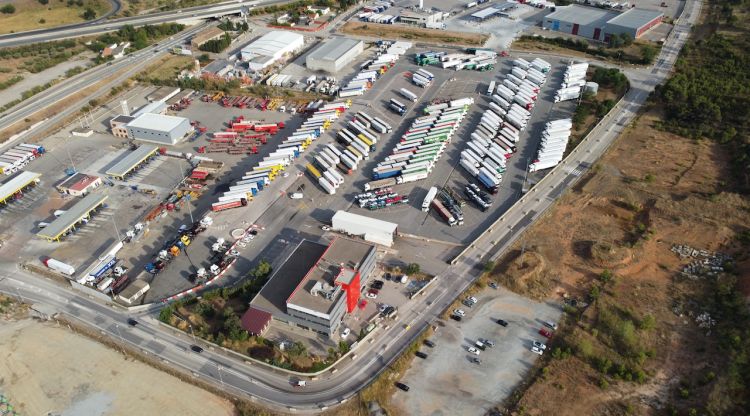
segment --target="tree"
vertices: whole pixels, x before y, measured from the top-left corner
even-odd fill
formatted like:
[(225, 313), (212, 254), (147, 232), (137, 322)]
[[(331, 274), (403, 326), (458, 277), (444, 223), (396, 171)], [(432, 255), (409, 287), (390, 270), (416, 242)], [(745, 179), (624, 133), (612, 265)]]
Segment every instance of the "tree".
[(38, 0), (39, 3), (43, 5), (47, 5), (49, 2), (49, 0)]
[(148, 40), (147, 35), (145, 31), (140, 29), (135, 32), (132, 38), (132, 42), (133, 48), (138, 49), (142, 49), (148, 46)]
[(173, 310), (171, 306), (166, 306), (160, 311), (159, 316), (159, 320), (165, 323), (170, 323), (171, 319), (173, 315)]
[(339, 353), (342, 354), (346, 354), (350, 349), (350, 348), (349, 344), (345, 341), (340, 341), (338, 345)]
[(652, 64), (657, 54), (656, 49), (650, 45), (646, 44), (641, 46), (641, 51), (642, 63), (647, 64)]
[(83, 16), (83, 18), (86, 20), (92, 20), (96, 18), (96, 13), (92, 8), (88, 8), (84, 11)]
[(15, 6), (14, 6), (11, 4), (7, 4), (1, 7), (0, 9), (0, 13), (7, 14), (12, 14), (16, 11)]
[(290, 356), (298, 357), (307, 355), (307, 349), (305, 345), (305, 344), (300, 341), (295, 341), (289, 349), (288, 352)]
[(406, 274), (411, 275), (415, 274), (420, 272), (421, 268), (419, 264), (415, 263), (411, 263), (406, 267), (405, 272)]

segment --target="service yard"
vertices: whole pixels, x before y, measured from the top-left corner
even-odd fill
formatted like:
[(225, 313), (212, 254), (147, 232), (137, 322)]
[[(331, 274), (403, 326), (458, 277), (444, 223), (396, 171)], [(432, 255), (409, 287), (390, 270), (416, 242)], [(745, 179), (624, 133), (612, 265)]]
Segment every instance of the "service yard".
[[(428, 355), (425, 359), (417, 357), (413, 359), (411, 367), (400, 381), (411, 387), (409, 393), (397, 390), (392, 399), (392, 403), (403, 415), (474, 415), (483, 414), (505, 396), (509, 395), (539, 357), (530, 351), (532, 341), (546, 341), (538, 332), (543, 326), (542, 321), (556, 321), (561, 313), (561, 307), (553, 303), (539, 303), (514, 294), (506, 290), (487, 288), (475, 297), (479, 300), (473, 307), (461, 306), (466, 315), (460, 323), (451, 319), (438, 321), (436, 333), (428, 339), (436, 344), (433, 349), (423, 344), (420, 351)], [(473, 346), (480, 337), (495, 342), (494, 347), (488, 347), (477, 356), (468, 351), (468, 347)], [(508, 326), (504, 327), (497, 323), (498, 318), (508, 322)], [(479, 358), (480, 364), (472, 362), (471, 358)]]
[(0, 389), (19, 414), (30, 415), (148, 415), (163, 414), (196, 415), (234, 415), (234, 407), (232, 403), (207, 392), (143, 363), (124, 356), (119, 352), (97, 342), (50, 323), (41, 323), (28, 318), (12, 322), (4, 321), (0, 324), (0, 355), (3, 359), (0, 363)]

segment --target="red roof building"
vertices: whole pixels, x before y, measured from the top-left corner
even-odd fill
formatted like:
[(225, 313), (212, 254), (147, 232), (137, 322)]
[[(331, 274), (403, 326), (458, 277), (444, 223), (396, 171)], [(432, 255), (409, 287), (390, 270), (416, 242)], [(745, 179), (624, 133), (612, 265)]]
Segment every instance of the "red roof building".
[(251, 307), (250, 307), (241, 318), (241, 326), (252, 335), (257, 336), (261, 336), (268, 328), (270, 324), (272, 316), (270, 313)]
[(84, 196), (94, 189), (98, 187), (103, 183), (100, 177), (79, 173), (77, 173), (65, 179), (60, 183), (56, 187), (59, 192), (75, 196)]

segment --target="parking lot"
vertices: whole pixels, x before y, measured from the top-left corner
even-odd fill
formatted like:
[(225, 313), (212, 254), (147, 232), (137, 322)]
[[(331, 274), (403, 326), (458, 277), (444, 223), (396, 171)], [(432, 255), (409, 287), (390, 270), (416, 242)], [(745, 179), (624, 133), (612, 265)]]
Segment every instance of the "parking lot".
[[(436, 333), (428, 339), (436, 345), (433, 349), (424, 344), (419, 350), (428, 356), (424, 359), (415, 357), (410, 367), (400, 381), (411, 387), (409, 393), (397, 389), (391, 402), (405, 414), (416, 415), (435, 415), (482, 414), (505, 398), (533, 365), (538, 356), (530, 351), (533, 341), (545, 341), (544, 337), (537, 332), (543, 327), (542, 321), (557, 321), (561, 313), (560, 306), (549, 303), (538, 303), (505, 290), (488, 288), (476, 296), (479, 302), (472, 307), (460, 306), (467, 313), (460, 323), (453, 320), (438, 321)], [(495, 345), (479, 351), (479, 355), (472, 354), (467, 349), (475, 344), (479, 338), (490, 339)], [(497, 324), (497, 318), (508, 322), (507, 328)], [(472, 358), (479, 358), (480, 364), (472, 362)]]

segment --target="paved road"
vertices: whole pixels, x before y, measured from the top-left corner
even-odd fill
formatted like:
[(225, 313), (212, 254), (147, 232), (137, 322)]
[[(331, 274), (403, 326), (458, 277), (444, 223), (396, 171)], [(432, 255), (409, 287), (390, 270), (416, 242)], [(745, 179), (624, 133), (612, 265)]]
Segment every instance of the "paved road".
[(98, 19), (96, 21), (45, 29), (2, 35), (0, 37), (0, 47), (20, 46), (26, 44), (78, 37), (95, 35), (108, 32), (115, 31), (126, 25), (136, 26), (151, 25), (174, 22), (207, 19), (233, 14), (239, 14), (243, 8), (251, 8), (261, 5), (265, 6), (284, 2), (286, 0), (265, 0), (263, 1), (233, 1), (150, 14), (109, 20)]
[(191, 339), (158, 325), (153, 316), (145, 312), (137, 317), (142, 323), (134, 328), (127, 327), (125, 321), (129, 315), (121, 310), (94, 302), (82, 295), (16, 269), (12, 264), (0, 265), (0, 290), (33, 303), (46, 310), (62, 312), (98, 329), (103, 333), (132, 345), (167, 362), (223, 387), (229, 391), (275, 408), (310, 412), (335, 405), (352, 397), (386, 367), (427, 326), (434, 322), (448, 305), (473, 282), (480, 271), (483, 259), (498, 257), (518, 235), (526, 228), (589, 167), (599, 158), (625, 126), (631, 121), (651, 90), (669, 74), (679, 51), (687, 38), (691, 24), (700, 14), (700, 2), (689, 0), (685, 13), (668, 39), (656, 64), (651, 70), (628, 70), (632, 89), (612, 112), (562, 165), (547, 176), (503, 217), (505, 226), (495, 227), (469, 247), (466, 253), (439, 275), (437, 284), (422, 299), (426, 306), (403, 313), (399, 324), (379, 331), (373, 343), (364, 342), (355, 351), (357, 359), (348, 359), (337, 365), (335, 374), (328, 372), (302, 390), (292, 388), (287, 375), (232, 359), (217, 351), (209, 350), (197, 355), (189, 350)]

